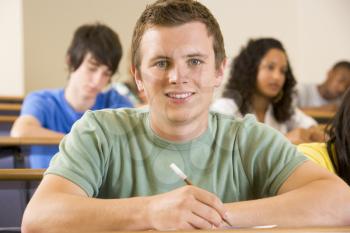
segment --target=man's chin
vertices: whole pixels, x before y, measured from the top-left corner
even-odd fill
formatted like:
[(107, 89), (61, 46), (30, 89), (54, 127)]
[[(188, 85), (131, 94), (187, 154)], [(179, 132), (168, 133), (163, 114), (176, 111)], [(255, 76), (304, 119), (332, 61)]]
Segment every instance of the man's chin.
[(89, 93), (85, 93), (83, 96), (84, 99), (89, 99), (96, 98), (98, 94), (99, 93), (93, 92), (87, 92)]

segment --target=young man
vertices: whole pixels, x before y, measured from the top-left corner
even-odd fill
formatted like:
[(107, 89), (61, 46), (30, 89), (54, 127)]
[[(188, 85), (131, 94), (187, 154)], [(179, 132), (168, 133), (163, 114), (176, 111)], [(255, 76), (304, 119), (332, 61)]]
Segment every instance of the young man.
[(317, 110), (336, 111), (339, 104), (343, 95), (350, 85), (350, 62), (346, 61), (338, 61), (327, 74), (327, 78), (323, 83), (319, 84), (301, 84), (297, 86), (297, 105), (301, 108), (305, 110)]
[[(11, 136), (18, 137), (62, 137), (69, 132), (74, 122), (81, 118), (84, 112), (90, 109), (94, 110), (108, 108), (132, 107), (131, 102), (113, 89), (104, 90), (111, 80), (112, 75), (117, 71), (120, 60), (122, 56), (122, 48), (118, 36), (113, 30), (106, 26), (101, 24), (94, 24), (92, 25), (83, 25), (77, 29), (67, 53), (67, 63), (70, 73), (67, 85), (64, 89), (48, 90), (43, 90), (31, 93), (25, 98), (20, 116), (15, 122), (11, 131)], [(52, 157), (58, 150), (56, 146), (51, 147), (33, 146), (30, 152), (30, 166), (33, 168), (44, 168), (48, 167), (49, 162)]]
[[(275, 224), (279, 226), (349, 225), (350, 190), (342, 180), (307, 160), (279, 133), (257, 122), (249, 116), (242, 120), (235, 120), (227, 116), (208, 112), (214, 88), (220, 85), (225, 64), (225, 54), (223, 40), (218, 23), (210, 12), (200, 2), (189, 0), (160, 0), (146, 8), (136, 25), (132, 42), (132, 69), (139, 89), (144, 89), (149, 101), (149, 109), (106, 110), (87, 113), (64, 139), (45, 176), (25, 211), (22, 226), (23, 232), (45, 232), (50, 229), (59, 232), (91, 232), (121, 230), (135, 230), (206, 229), (214, 227), (225, 227), (228, 221), (232, 226), (245, 226)], [(194, 185), (187, 185), (168, 168), (173, 162), (183, 170)]]

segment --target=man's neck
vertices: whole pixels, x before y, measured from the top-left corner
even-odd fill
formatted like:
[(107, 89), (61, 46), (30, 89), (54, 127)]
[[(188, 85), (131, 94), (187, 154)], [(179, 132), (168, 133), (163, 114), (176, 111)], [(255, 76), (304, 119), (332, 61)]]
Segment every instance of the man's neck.
[(152, 115), (150, 115), (151, 119), (150, 120), (151, 127), (154, 132), (159, 136), (164, 139), (171, 141), (178, 142), (184, 142), (192, 140), (199, 137), (200, 136), (207, 130), (208, 126), (208, 118), (202, 120), (192, 121), (189, 123), (183, 122), (185, 123), (166, 122), (162, 123), (157, 120), (153, 120)]
[(93, 98), (87, 99), (80, 96), (77, 96), (74, 90), (69, 87), (69, 85), (68, 85), (64, 92), (64, 97), (70, 106), (77, 112), (84, 112), (87, 110), (91, 109), (91, 107), (95, 104), (96, 98)]

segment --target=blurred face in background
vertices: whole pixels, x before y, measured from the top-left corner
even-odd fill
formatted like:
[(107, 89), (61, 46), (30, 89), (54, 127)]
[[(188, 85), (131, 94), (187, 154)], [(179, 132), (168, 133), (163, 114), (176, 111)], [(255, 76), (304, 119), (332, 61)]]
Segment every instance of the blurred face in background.
[(88, 99), (95, 98), (110, 82), (112, 74), (107, 66), (99, 63), (95, 60), (91, 53), (87, 53), (84, 58), (82, 64), (74, 71), (70, 74), (70, 78), (68, 84), (72, 90), (73, 89), (75, 94), (81, 98)]
[(337, 68), (332, 70), (328, 72), (328, 76), (326, 81), (325, 83), (326, 88), (326, 92), (324, 97), (327, 99), (335, 99), (341, 97), (345, 92), (350, 85), (350, 69), (349, 69), (345, 67), (339, 67)]
[(278, 95), (282, 89), (286, 79), (286, 73), (288, 65), (287, 64), (287, 60), (286, 56), (284, 52), (278, 49), (270, 49), (262, 59), (258, 68), (256, 86), (258, 94), (262, 96), (267, 98), (272, 99)]

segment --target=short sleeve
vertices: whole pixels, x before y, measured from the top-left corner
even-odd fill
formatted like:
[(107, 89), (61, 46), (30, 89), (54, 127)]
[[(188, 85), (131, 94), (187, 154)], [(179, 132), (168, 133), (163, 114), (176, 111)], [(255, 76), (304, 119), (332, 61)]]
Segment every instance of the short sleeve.
[(281, 186), (298, 166), (308, 159), (298, 152), (295, 146), (288, 141), (283, 135), (276, 130), (266, 125), (256, 122), (255, 118), (249, 116), (244, 118), (243, 123), (239, 129), (237, 140), (238, 140), (238, 148), (244, 170), (256, 197), (266, 197), (276, 195)]
[(42, 124), (40, 125), (44, 125), (45, 120), (47, 117), (48, 112), (47, 111), (48, 107), (44, 98), (38, 93), (34, 92), (34, 93), (29, 94), (25, 99), (22, 105), (21, 111), (20, 115), (22, 116), (26, 115), (30, 115), (38, 119), (38, 121)]
[(108, 157), (110, 153), (109, 143), (108, 140), (96, 119), (92, 111), (87, 111), (81, 119), (74, 124), (70, 133), (66, 135), (60, 144), (58, 153), (52, 158), (50, 165), (45, 174), (53, 174), (61, 176), (80, 186), (89, 196), (98, 196), (99, 188), (101, 186), (106, 169)]

